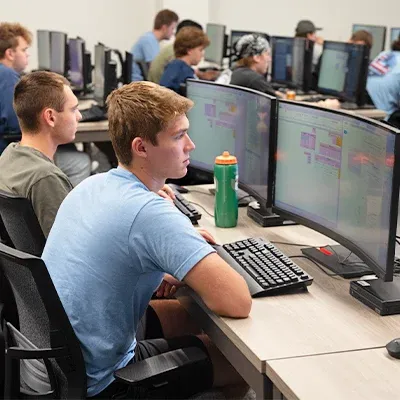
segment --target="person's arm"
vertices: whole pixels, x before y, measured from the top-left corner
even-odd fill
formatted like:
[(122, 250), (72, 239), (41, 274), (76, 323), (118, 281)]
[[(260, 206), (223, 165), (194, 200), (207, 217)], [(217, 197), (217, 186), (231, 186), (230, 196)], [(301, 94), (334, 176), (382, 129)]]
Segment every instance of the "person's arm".
[(200, 260), (188, 273), (184, 278), (184, 282), (200, 295), (200, 296), (209, 309), (218, 314), (224, 316), (236, 318), (246, 318), (250, 313), (252, 302), (248, 287), (244, 279), (232, 268), (216, 253), (212, 253)]
[(52, 174), (36, 182), (31, 188), (28, 196), (31, 202), (36, 215), (45, 237), (47, 238), (54, 221), (59, 208), (62, 202), (70, 191), (72, 190), (72, 186), (69, 181), (54, 174)]

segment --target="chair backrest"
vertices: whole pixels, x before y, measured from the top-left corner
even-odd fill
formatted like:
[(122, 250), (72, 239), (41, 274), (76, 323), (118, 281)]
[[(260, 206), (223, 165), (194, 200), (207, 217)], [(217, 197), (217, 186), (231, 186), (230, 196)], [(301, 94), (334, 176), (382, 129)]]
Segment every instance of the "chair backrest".
[(148, 80), (149, 66), (145, 61), (141, 60), (135, 60), (138, 65), (143, 77), (143, 80), (147, 81)]
[(0, 216), (10, 239), (14, 247), (19, 250), (37, 256), (41, 256), (46, 240), (30, 201), (27, 199), (13, 194), (2, 191), (0, 191)]
[[(49, 384), (55, 389), (54, 398), (67, 399), (86, 398), (86, 374), (84, 361), (79, 343), (63, 307), (43, 260), (37, 257), (18, 251), (0, 243), (0, 269), (10, 284), (17, 306), (19, 322), (19, 332), (12, 327), (8, 332), (12, 340), (12, 345), (22, 348), (35, 349), (63, 349), (62, 356), (51, 358), (49, 362), (38, 364), (36, 360), (26, 360), (20, 364), (21, 372), (19, 377), (12, 377), (12, 381), (20, 377), (21, 387), (26, 384), (30, 390), (37, 390), (37, 385), (32, 387), (32, 381), (46, 388)], [(29, 376), (34, 375), (33, 379)], [(10, 346), (6, 344), (6, 348)]]

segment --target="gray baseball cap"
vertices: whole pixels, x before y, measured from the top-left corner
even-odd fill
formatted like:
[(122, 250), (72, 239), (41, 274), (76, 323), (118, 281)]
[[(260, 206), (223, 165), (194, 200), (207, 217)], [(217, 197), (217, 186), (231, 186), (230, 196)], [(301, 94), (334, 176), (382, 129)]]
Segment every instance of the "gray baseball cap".
[(296, 29), (296, 34), (301, 34), (312, 33), (322, 29), (315, 26), (313, 22), (309, 20), (302, 20), (298, 22)]

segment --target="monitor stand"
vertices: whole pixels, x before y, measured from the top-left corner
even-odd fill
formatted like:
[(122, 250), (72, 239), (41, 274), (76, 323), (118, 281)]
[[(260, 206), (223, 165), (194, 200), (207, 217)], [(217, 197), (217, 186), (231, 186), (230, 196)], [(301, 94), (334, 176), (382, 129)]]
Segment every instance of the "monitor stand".
[(364, 304), (371, 308), (380, 315), (387, 315), (400, 314), (400, 277), (394, 276), (393, 282), (385, 282), (380, 279), (363, 280), (353, 281), (350, 284), (350, 294)]
[(296, 223), (292, 221), (284, 219), (277, 214), (273, 213), (271, 209), (261, 205), (257, 202), (254, 206), (252, 202), (247, 208), (247, 215), (262, 227), (269, 227), (287, 225), (295, 225)]
[[(349, 255), (351, 251), (340, 245), (334, 245), (321, 248), (315, 247), (305, 248), (301, 249), (303, 254), (313, 260), (321, 264), (336, 274), (345, 278), (355, 278), (374, 273), (361, 259), (354, 254)], [(346, 266), (340, 262), (346, 259)], [(347, 265), (349, 264), (356, 264), (354, 265)]]

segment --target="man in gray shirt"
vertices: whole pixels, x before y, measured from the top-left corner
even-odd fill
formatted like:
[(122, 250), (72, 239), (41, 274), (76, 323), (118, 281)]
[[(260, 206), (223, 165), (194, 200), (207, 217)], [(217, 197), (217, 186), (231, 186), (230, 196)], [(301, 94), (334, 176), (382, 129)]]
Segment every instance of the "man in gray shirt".
[(65, 78), (55, 73), (39, 71), (24, 76), (15, 87), (14, 98), (14, 106), (22, 132), (21, 142), (10, 144), (0, 157), (0, 190), (16, 194), (30, 200), (46, 239), (52, 226), (60, 204), (73, 187), (67, 176), (54, 164), (54, 155), (59, 145), (73, 141), (81, 116), (78, 107), (78, 101)]

